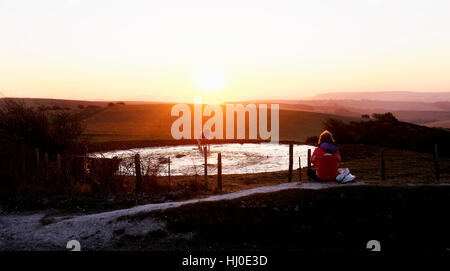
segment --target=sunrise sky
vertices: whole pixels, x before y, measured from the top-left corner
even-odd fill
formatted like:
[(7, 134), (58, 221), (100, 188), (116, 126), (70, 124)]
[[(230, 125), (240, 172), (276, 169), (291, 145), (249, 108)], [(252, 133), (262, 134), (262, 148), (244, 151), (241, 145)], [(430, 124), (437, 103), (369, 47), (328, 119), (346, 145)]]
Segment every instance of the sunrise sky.
[(0, 0), (0, 93), (6, 96), (106, 100), (143, 100), (192, 101), (194, 96), (217, 97), (222, 101), (261, 98), (276, 98), (293, 99), (333, 91), (450, 91), (450, 1), (374, 0), (244, 1), (183, 0), (145, 1), (54, 0), (50, 1)]

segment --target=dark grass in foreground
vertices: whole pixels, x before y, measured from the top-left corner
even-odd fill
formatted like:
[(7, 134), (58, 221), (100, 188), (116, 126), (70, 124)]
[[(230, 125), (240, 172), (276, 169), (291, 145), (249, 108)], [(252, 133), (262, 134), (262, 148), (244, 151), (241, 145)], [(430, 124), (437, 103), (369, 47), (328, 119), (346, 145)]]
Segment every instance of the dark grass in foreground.
[(386, 252), (405, 251), (447, 251), (450, 247), (450, 222), (447, 218), (450, 199), (450, 187), (428, 186), (413, 187), (403, 186), (363, 186), (359, 187), (343, 187), (320, 190), (289, 190), (265, 194), (258, 194), (237, 199), (212, 202), (202, 202), (166, 210), (121, 217), (120, 220), (144, 220), (150, 217), (165, 221), (167, 225), (167, 231), (152, 232), (151, 235), (139, 236), (127, 234), (126, 230), (117, 232), (115, 249), (133, 250), (137, 249), (158, 250), (211, 250), (215, 251), (228, 250), (288, 250), (311, 251), (366, 251), (366, 243), (373, 239), (381, 241), (382, 251)]

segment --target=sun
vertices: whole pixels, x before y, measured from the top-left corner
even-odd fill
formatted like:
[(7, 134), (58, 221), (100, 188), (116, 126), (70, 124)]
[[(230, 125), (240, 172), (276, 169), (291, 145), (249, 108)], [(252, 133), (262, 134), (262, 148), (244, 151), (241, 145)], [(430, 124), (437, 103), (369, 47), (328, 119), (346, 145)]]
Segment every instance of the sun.
[(211, 93), (217, 92), (224, 88), (225, 80), (225, 78), (224, 73), (218, 70), (212, 69), (207, 69), (197, 72), (196, 77), (196, 84), (199, 89), (206, 92)]

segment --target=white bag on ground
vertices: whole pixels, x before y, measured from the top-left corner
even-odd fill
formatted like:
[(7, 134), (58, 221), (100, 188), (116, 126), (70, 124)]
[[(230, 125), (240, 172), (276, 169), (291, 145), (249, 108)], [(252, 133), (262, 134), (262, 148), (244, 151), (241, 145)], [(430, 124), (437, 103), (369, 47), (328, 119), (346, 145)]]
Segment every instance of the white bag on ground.
[(341, 183), (345, 183), (353, 181), (355, 178), (355, 176), (351, 174), (348, 168), (339, 168), (338, 171), (339, 174), (336, 177), (336, 181)]

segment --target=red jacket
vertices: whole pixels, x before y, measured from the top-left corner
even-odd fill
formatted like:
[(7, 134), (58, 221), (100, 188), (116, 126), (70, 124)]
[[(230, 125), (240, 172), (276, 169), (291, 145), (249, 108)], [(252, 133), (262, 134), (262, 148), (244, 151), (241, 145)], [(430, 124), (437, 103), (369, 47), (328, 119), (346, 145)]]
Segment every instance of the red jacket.
[(327, 143), (322, 143), (313, 153), (311, 158), (311, 162), (316, 166), (316, 174), (319, 179), (324, 180), (332, 180), (336, 178), (337, 174), (338, 165), (341, 160), (340, 154), (337, 146)]

